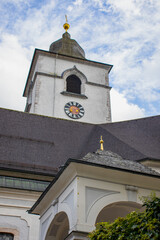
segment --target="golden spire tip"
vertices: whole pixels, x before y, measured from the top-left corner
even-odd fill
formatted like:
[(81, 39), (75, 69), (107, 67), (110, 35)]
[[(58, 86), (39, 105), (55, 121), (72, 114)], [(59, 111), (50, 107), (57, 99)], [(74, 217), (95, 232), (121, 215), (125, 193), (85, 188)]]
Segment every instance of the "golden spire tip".
[(67, 15), (65, 15), (66, 20), (66, 24), (68, 22)]
[(100, 142), (100, 150), (103, 151), (104, 149), (103, 144), (104, 142), (101, 135)]
[(66, 21), (66, 22), (63, 26), (63, 27), (66, 31), (66, 33), (69, 28), (70, 26), (68, 23), (67, 15), (65, 15)]

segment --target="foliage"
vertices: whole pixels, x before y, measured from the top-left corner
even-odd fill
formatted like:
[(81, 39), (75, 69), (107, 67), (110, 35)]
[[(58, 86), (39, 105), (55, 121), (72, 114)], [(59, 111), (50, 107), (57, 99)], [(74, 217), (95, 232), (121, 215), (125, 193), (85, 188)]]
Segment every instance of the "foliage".
[(144, 212), (135, 212), (137, 211), (132, 212), (125, 217), (120, 217), (116, 219), (113, 223), (104, 222), (100, 223), (97, 224), (96, 228), (93, 232), (89, 234), (89, 238), (92, 240), (146, 240), (156, 240), (160, 239), (160, 198), (157, 197), (153, 195), (149, 198), (144, 199), (144, 204), (142, 205), (146, 207)]

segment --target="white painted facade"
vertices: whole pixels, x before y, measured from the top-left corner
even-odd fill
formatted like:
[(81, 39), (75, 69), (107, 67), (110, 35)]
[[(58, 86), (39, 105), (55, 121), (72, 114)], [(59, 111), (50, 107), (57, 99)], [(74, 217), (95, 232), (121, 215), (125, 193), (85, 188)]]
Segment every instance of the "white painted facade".
[[(103, 168), (72, 162), (64, 171), (59, 178), (47, 193), (47, 195), (42, 199), (33, 212), (40, 214), (40, 236), (39, 240), (58, 240), (65, 239), (69, 240), (73, 239), (86, 240), (88, 233), (92, 231), (95, 227), (96, 222), (103, 221), (112, 221), (117, 217), (124, 216), (130, 212), (141, 208), (142, 201), (141, 197), (149, 196), (153, 190), (157, 196), (160, 196), (160, 179), (155, 178), (150, 176), (123, 171)], [(62, 234), (64, 229), (64, 235)]]
[[(129, 172), (91, 166), (84, 164), (71, 163), (64, 171), (56, 182), (52, 186), (45, 197), (38, 204), (32, 213), (40, 215), (28, 214), (27, 210), (29, 210), (37, 200), (40, 194), (36, 192), (17, 190), (0, 189), (0, 232), (14, 233), (14, 240), (62, 240), (65, 238), (67, 240), (86, 240), (88, 233), (92, 231), (95, 227), (96, 222), (102, 221), (112, 221), (119, 216), (124, 216), (128, 213), (140, 207), (142, 203), (140, 197), (149, 195), (153, 189), (160, 198), (160, 179)], [(24, 94), (27, 98), (27, 102), (28, 112), (57, 118), (83, 122), (97, 124), (106, 123), (111, 121), (109, 74), (112, 66), (83, 59), (80, 59), (44, 51), (36, 50), (32, 63), (27, 82)], [(64, 111), (65, 103), (72, 101), (80, 103), (86, 112), (81, 119), (74, 120), (68, 117)], [(66, 92), (66, 78), (73, 74), (78, 76), (81, 81), (81, 94), (73, 94)], [(148, 166), (152, 166), (153, 169), (160, 171), (159, 165), (149, 163)]]
[[(32, 73), (29, 80), (33, 87), (28, 91), (27, 98), (27, 103), (31, 105), (29, 112), (32, 113), (54, 117), (58, 118), (71, 120), (64, 111), (65, 104), (71, 101), (77, 102), (83, 106), (85, 113), (83, 117), (73, 121), (78, 121), (98, 124), (99, 123), (111, 122), (110, 95), (109, 79), (108, 75), (111, 68), (111, 65), (104, 64), (93, 62), (86, 60), (73, 58), (68, 56), (64, 56), (47, 52), (38, 52), (35, 58), (35, 62), (32, 66), (31, 71)], [(81, 94), (69, 94), (66, 90), (66, 78), (73, 74), (78, 76), (82, 83), (81, 88)]]
[(39, 216), (35, 215), (28, 214), (27, 210), (31, 208), (31, 207), (35, 202), (39, 196), (41, 194), (35, 192), (12, 189), (9, 190), (5, 188), (1, 188), (0, 191), (0, 232), (11, 233), (14, 235), (14, 240), (38, 240), (39, 238)]

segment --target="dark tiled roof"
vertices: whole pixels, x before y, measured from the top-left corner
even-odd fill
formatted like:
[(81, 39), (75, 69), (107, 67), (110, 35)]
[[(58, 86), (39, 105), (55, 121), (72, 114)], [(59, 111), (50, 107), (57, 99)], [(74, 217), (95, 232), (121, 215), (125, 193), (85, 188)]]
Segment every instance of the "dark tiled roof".
[[(121, 171), (125, 171), (136, 174), (144, 175), (149, 177), (153, 177), (160, 178), (160, 173), (157, 172), (148, 167), (141, 164), (135, 161), (124, 160), (122, 157), (117, 154), (110, 151), (105, 151), (97, 150), (97, 151), (93, 153), (89, 153), (82, 158), (80, 159), (68, 159), (65, 163), (64, 165), (41, 195), (40, 196), (39, 198), (28, 212), (32, 213), (46, 195), (57, 181), (65, 170), (69, 165), (71, 163), (83, 164), (88, 165), (99, 167), (112, 169)], [(37, 214), (37, 211), (33, 213)]]
[(141, 164), (135, 161), (124, 160), (121, 156), (110, 151), (104, 151), (98, 150), (94, 153), (89, 153), (84, 157), (81, 160), (85, 161), (83, 162), (88, 162), (101, 165), (104, 166), (126, 170), (152, 175), (155, 175), (160, 177), (160, 174), (157, 172), (148, 167)]
[(160, 159), (160, 116), (116, 123), (112, 123), (96, 125), (42, 116), (20, 112), (3, 109), (0, 109), (0, 168), (6, 168), (24, 170), (32, 172), (41, 173), (56, 174), (58, 168), (65, 163), (68, 158), (80, 159), (90, 152), (95, 152), (99, 147), (99, 141), (101, 134), (103, 137), (105, 150), (109, 150), (118, 154), (123, 158), (133, 160), (148, 158)]
[[(120, 122), (103, 125), (101, 125), (101, 127), (109, 132), (114, 136), (116, 136), (119, 140), (128, 145), (138, 152), (139, 152), (147, 158), (160, 159), (160, 116), (153, 116), (155, 117), (151, 117), (134, 120)], [(137, 160), (140, 158), (134, 154), (133, 157), (127, 156), (125, 157), (130, 159)]]

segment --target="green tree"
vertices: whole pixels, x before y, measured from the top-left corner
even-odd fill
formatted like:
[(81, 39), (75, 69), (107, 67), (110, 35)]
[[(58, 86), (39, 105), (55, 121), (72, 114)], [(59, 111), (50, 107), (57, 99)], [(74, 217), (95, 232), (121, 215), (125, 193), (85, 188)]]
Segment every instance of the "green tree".
[(145, 197), (143, 206), (145, 206), (145, 210), (144, 212), (140, 212), (136, 211), (132, 212), (125, 217), (120, 217), (116, 219), (113, 223), (104, 222), (96, 224), (96, 228), (93, 232), (89, 234), (89, 238), (92, 240), (160, 240), (160, 198), (159, 198), (154, 195), (153, 194), (150, 198), (146, 199)]

